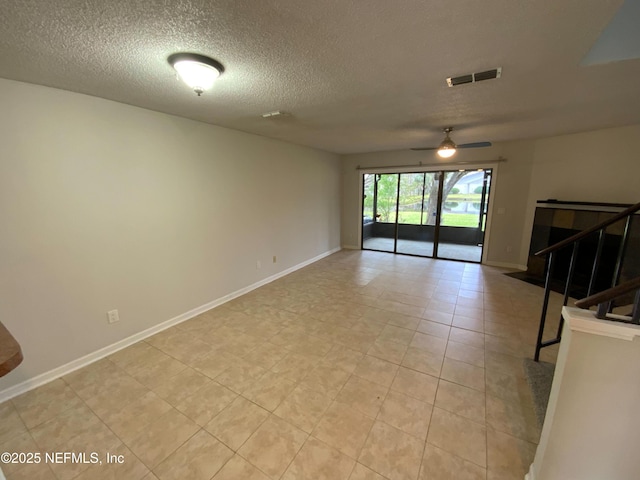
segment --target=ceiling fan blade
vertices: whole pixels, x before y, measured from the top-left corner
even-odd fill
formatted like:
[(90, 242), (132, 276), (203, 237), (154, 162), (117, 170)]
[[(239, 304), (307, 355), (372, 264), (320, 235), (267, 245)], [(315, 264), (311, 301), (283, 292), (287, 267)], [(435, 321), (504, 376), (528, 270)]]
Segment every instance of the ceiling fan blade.
[(416, 151), (434, 150), (436, 150), (440, 147), (420, 147), (418, 148), (411, 148), (411, 150)]
[(457, 148), (461, 149), (468, 148), (475, 148), (488, 147), (492, 146), (492, 142), (476, 142), (472, 143), (462, 144), (457, 145)]

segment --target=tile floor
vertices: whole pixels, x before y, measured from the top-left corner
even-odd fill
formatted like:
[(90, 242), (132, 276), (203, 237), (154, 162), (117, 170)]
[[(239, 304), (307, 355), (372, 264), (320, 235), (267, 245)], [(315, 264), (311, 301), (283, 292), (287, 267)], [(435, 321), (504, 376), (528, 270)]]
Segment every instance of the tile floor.
[[(540, 433), (522, 370), (522, 357), (532, 356), (542, 289), (505, 276), (499, 268), (365, 251), (343, 251), (37, 389), (0, 404), (0, 452), (98, 452), (102, 464), (75, 463), (3, 465), (7, 479), (284, 480), (439, 480), (522, 479), (533, 457)], [(123, 463), (106, 463), (105, 453), (122, 456)], [(546, 350), (545, 359), (552, 360), (555, 352)]]

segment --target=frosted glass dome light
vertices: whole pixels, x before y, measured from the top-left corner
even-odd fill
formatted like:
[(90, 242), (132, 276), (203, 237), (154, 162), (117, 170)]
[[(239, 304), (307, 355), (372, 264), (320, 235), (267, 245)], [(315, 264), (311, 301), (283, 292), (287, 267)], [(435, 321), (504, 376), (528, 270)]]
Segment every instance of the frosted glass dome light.
[(216, 80), (224, 70), (223, 66), (215, 60), (202, 55), (189, 53), (179, 53), (171, 55), (168, 59), (169, 62), (178, 73), (179, 77), (199, 96), (206, 90), (210, 89)]

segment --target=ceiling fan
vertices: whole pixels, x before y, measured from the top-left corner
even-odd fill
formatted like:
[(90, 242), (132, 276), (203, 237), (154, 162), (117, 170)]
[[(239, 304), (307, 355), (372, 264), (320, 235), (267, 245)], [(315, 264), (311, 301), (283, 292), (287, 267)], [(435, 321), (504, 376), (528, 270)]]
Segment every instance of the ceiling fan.
[(437, 150), (438, 155), (443, 158), (448, 158), (452, 156), (456, 153), (457, 149), (474, 148), (488, 147), (492, 146), (491, 142), (476, 142), (456, 145), (450, 137), (450, 133), (453, 131), (453, 127), (448, 127), (443, 129), (445, 134), (445, 138), (438, 147), (432, 147), (412, 148), (411, 150), (417, 151), (432, 150)]

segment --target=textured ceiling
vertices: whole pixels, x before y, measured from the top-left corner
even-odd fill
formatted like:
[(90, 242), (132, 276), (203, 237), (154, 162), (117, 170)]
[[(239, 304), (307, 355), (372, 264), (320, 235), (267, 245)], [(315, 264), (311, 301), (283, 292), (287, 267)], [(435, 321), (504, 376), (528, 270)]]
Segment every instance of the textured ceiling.
[[(340, 153), (351, 153), (435, 145), (442, 139), (441, 127), (455, 125), (454, 140), (459, 143), (531, 138), (640, 123), (640, 59), (589, 66), (579, 65), (622, 4), (622, 0), (542, 0), (523, 2), (508, 0), (350, 0), (175, 0), (2, 0), (0, 20), (0, 77), (56, 87)], [(226, 69), (212, 90), (198, 97), (178, 80), (165, 58), (178, 51), (198, 52), (219, 60)], [(446, 77), (485, 70), (503, 66), (501, 79), (450, 88), (445, 85)], [(264, 120), (260, 114), (275, 110), (291, 112), (291, 116)]]

